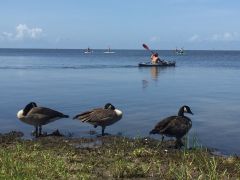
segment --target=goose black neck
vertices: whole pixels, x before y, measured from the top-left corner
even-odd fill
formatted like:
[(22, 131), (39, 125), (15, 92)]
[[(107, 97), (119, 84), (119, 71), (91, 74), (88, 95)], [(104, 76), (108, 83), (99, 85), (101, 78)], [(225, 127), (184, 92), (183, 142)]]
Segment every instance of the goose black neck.
[(184, 116), (184, 107), (181, 107), (178, 112), (178, 116)]
[(31, 109), (35, 107), (37, 107), (36, 103), (32, 102), (27, 105), (26, 106), (23, 111), (23, 115), (26, 116)]

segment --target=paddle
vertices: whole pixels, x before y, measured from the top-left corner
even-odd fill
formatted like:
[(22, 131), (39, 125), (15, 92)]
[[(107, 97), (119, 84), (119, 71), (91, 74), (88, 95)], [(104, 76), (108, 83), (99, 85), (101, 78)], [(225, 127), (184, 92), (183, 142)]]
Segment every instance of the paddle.
[(153, 54), (155, 53), (151, 50), (149, 48), (146, 44), (141, 45), (147, 50), (148, 50)]

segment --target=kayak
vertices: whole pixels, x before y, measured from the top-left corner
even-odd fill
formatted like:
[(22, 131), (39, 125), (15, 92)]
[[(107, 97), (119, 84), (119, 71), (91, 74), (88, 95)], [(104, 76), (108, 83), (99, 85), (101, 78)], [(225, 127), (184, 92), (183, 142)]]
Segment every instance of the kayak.
[(112, 54), (116, 52), (111, 51), (107, 51), (103, 53), (108, 54)]
[(175, 66), (176, 62), (175, 64), (175, 61), (166, 61), (165, 63), (161, 63), (153, 64), (149, 62), (143, 62), (138, 64), (139, 67), (162, 67)]
[(186, 53), (184, 52), (176, 52), (177, 55), (184, 55)]
[(93, 53), (93, 51), (86, 51), (83, 53), (88, 54)]

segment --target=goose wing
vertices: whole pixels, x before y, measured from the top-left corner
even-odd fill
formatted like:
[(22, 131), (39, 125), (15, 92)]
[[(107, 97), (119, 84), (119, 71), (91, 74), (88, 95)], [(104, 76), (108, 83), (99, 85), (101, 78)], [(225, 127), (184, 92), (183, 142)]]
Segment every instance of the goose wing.
[(85, 112), (75, 116), (74, 119), (78, 119), (82, 121), (82, 122), (97, 123), (106, 122), (104, 121), (112, 120), (116, 115), (114, 111), (113, 110), (98, 108), (99, 109), (94, 109), (90, 111)]
[(159, 130), (161, 134), (167, 134), (171, 136), (172, 135), (181, 137), (187, 133), (191, 127), (192, 125), (191, 120), (187, 117), (176, 116), (172, 116), (172, 117), (167, 118), (168, 120), (164, 127)]
[(60, 117), (65, 118), (63, 117), (67, 118), (68, 116), (63, 114), (63, 113), (57, 111), (49, 108), (43, 107), (35, 107), (31, 109), (27, 115), (30, 116), (38, 116), (43, 118), (46, 117), (44, 118), (49, 118), (49, 119), (58, 117), (62, 118)]
[(151, 131), (154, 135), (156, 133), (160, 133), (167, 127), (168, 127), (172, 120), (176, 118), (176, 116), (171, 116), (166, 118), (165, 118), (161, 120), (161, 121), (157, 123), (153, 130)]

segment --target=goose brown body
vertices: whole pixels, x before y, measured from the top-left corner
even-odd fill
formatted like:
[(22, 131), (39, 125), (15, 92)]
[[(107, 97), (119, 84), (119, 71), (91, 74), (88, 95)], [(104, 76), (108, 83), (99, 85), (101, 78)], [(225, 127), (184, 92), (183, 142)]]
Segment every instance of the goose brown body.
[(187, 117), (173, 116), (169, 116), (171, 117), (168, 117), (159, 122), (155, 127), (153, 131), (157, 133), (172, 137), (181, 138), (189, 131), (192, 126), (192, 124), (191, 120)]
[(63, 118), (67, 118), (68, 116), (64, 114), (54, 110), (44, 107), (34, 107), (28, 112), (26, 116), (19, 116), (19, 119), (23, 122), (32, 125), (45, 125), (56, 120)]
[[(36, 103), (32, 102), (31, 102), (23, 109), (18, 112), (17, 115), (18, 119), (19, 119), (23, 122), (28, 124), (31, 125), (35, 126), (36, 130), (36, 137), (40, 135), (41, 134), (42, 126), (43, 125), (45, 125), (59, 119), (64, 118), (68, 118), (69, 116), (55, 110), (49, 108), (43, 107), (37, 107)], [(38, 133), (39, 131), (39, 135)]]
[(122, 112), (110, 104), (106, 104), (104, 108), (99, 108), (93, 109), (89, 111), (84, 112), (75, 116), (73, 119), (77, 119), (83, 121), (81, 122), (86, 122), (91, 124), (95, 126), (93, 127), (101, 126), (102, 128), (102, 135), (104, 135), (104, 130), (106, 126), (109, 126), (115, 123), (121, 119), (122, 117)]
[(162, 119), (154, 128), (150, 133), (151, 134), (159, 134), (167, 136), (174, 137), (177, 139), (176, 144), (177, 148), (179, 145), (180, 147), (183, 145), (181, 141), (181, 139), (184, 135), (188, 133), (192, 126), (192, 122), (190, 118), (184, 115), (184, 112), (187, 113), (193, 114), (188, 106), (182, 106), (179, 111), (178, 116), (172, 116)]

